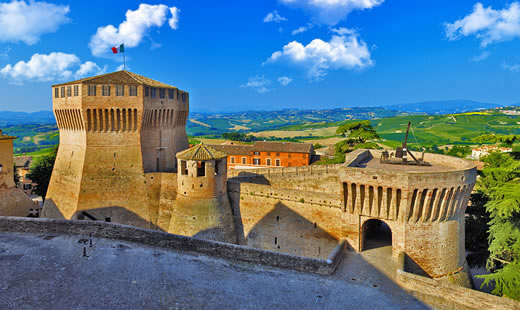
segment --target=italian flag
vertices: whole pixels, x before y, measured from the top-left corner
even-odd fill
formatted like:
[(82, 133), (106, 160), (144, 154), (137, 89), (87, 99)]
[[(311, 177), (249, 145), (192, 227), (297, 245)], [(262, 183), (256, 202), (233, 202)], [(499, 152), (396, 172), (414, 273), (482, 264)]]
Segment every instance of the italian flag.
[(121, 46), (116, 47), (112, 47), (111, 49), (114, 55), (115, 54), (120, 53), (124, 53), (124, 44), (119, 45)]

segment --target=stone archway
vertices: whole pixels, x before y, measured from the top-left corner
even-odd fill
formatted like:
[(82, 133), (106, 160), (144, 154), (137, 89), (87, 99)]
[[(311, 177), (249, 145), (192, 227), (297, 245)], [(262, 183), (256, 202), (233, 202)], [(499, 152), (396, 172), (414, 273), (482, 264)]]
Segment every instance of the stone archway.
[(392, 233), (391, 229), (384, 221), (377, 219), (369, 219), (363, 223), (361, 231), (361, 242), (360, 247), (362, 252), (363, 251), (380, 248), (389, 248), (391, 254), (392, 244)]

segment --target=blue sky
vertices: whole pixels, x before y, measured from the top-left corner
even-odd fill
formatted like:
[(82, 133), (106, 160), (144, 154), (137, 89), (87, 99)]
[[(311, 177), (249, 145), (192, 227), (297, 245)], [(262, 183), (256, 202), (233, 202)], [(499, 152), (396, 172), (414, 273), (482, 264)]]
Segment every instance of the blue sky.
[(520, 102), (520, 2), (497, 0), (493, 1), (339, 0), (253, 0), (105, 1), (90, 0), (86, 1), (0, 1), (0, 110), (33, 111), (51, 109), (51, 92), (50, 85), (100, 73), (117, 71), (123, 57), (111, 54), (110, 47), (125, 42), (127, 63), (129, 70), (176, 86), (190, 92), (191, 110), (212, 112), (293, 108), (323, 108), (384, 105), (433, 100), (467, 99), (500, 104), (515, 104)]

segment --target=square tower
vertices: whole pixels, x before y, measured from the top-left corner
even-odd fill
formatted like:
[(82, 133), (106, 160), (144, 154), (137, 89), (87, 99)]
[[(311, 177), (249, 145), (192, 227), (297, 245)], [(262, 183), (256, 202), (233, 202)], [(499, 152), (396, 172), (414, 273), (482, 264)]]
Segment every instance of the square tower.
[(177, 88), (128, 71), (124, 70), (52, 86), (53, 109), (60, 132), (60, 145), (43, 212), (43, 216), (55, 218), (80, 218), (85, 217), (101, 220), (107, 220), (144, 227), (150, 227), (151, 212), (148, 208), (146, 189), (145, 172), (176, 172), (177, 168), (175, 154), (189, 147), (185, 127), (189, 111), (189, 94)]

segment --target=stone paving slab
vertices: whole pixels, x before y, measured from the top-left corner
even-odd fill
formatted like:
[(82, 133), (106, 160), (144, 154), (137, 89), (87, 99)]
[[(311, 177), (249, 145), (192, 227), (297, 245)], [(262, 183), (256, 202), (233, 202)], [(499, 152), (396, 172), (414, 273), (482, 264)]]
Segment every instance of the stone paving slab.
[[(423, 309), (428, 307), (402, 290), (356, 255), (349, 256), (340, 265), (334, 276), (323, 276), (188, 253), (135, 243), (106, 239), (93, 239), (93, 248), (87, 247), (87, 257), (83, 257), (83, 242), (88, 241), (89, 236), (77, 236), (42, 234), (7, 233), (1, 232), (0, 237), (0, 309), (274, 309)], [(356, 269), (362, 271), (357, 277)]]

